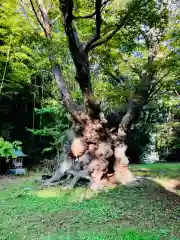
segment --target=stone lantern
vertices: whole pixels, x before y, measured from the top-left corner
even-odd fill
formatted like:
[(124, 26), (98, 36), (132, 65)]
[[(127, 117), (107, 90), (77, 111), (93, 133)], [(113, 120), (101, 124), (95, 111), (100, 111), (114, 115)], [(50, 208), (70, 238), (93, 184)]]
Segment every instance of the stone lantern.
[(15, 150), (14, 149), (13, 154), (15, 158), (10, 161), (11, 165), (9, 169), (8, 170), (8, 174), (17, 175), (24, 175), (25, 173), (25, 168), (23, 167), (23, 163), (24, 159), (27, 155), (22, 152), (22, 150)]

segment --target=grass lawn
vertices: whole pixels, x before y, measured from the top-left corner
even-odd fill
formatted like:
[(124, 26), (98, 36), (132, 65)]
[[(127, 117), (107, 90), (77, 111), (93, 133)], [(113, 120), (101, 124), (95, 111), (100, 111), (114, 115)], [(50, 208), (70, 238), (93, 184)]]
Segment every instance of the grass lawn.
[(164, 171), (168, 170), (173, 171), (173, 170), (180, 171), (180, 163), (169, 163), (159, 162), (161, 163), (145, 164), (134, 164), (130, 166), (134, 169), (139, 169), (143, 168), (153, 170), (164, 170)]
[(153, 164), (137, 164), (131, 165), (131, 169), (136, 175), (141, 176), (159, 177), (178, 179), (177, 178), (180, 180), (180, 163), (155, 163)]
[[(33, 240), (119, 240), (149, 240), (180, 239), (180, 198), (178, 194), (168, 191), (158, 183), (150, 180), (145, 181), (140, 185), (128, 187), (123, 186), (113, 189), (109, 189), (99, 193), (94, 193), (87, 189), (81, 188), (77, 188), (73, 190), (64, 190), (60, 187), (56, 187), (40, 190), (36, 184), (32, 182), (33, 176), (14, 179), (0, 179), (0, 240), (20, 240), (24, 239)], [(148, 171), (154, 169), (158, 170), (158, 178), (176, 178), (177, 174), (180, 170), (180, 165), (172, 165), (163, 164), (159, 167), (152, 165), (146, 166)], [(145, 166), (139, 165), (131, 168), (138, 173), (138, 169), (144, 168)], [(162, 170), (164, 170), (162, 176), (161, 175)]]

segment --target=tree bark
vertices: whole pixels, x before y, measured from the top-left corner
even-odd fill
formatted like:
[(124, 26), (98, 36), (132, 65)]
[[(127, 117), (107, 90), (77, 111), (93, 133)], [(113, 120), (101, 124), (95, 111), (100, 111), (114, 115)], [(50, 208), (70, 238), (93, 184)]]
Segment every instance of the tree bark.
[[(80, 43), (73, 21), (76, 18), (73, 16), (74, 0), (59, 0), (61, 13), (62, 13), (65, 32), (67, 37), (69, 48), (76, 70), (76, 74), (75, 78), (79, 85), (83, 95), (86, 108), (85, 112), (81, 111), (73, 101), (70, 93), (67, 88), (61, 72), (60, 66), (57, 61), (56, 57), (51, 48), (52, 44), (51, 24), (49, 18), (48, 13), (43, 0), (37, 0), (39, 10), (41, 15), (41, 19), (39, 18), (32, 1), (30, 0), (34, 13), (44, 32), (49, 44), (49, 57), (52, 67), (52, 72), (56, 80), (63, 102), (67, 108), (76, 124), (80, 126), (80, 130), (81, 141), (77, 141), (78, 144), (83, 144), (84, 146), (79, 146), (75, 147), (74, 157), (69, 157), (69, 149), (66, 153), (67, 155), (61, 166), (47, 183), (58, 181), (66, 172), (73, 173), (74, 179), (71, 185), (74, 186), (83, 172), (92, 177), (91, 186), (94, 190), (103, 186), (118, 182), (125, 184), (135, 181), (135, 178), (128, 168), (128, 159), (126, 155), (126, 151), (127, 147), (126, 142), (127, 134), (132, 123), (138, 118), (143, 105), (147, 103), (149, 86), (154, 76), (152, 70), (152, 65), (155, 56), (153, 48), (149, 48), (148, 62), (145, 71), (140, 74), (140, 83), (137, 87), (134, 98), (127, 104), (127, 108), (125, 112), (118, 121), (118, 126), (113, 128), (101, 111), (99, 105), (94, 102), (92, 98), (93, 94), (90, 77), (90, 72), (89, 59), (88, 55), (90, 50), (110, 40), (115, 34), (121, 28), (130, 20), (137, 3), (139, 4), (143, 1), (134, 1), (129, 5), (128, 9), (120, 19), (112, 31), (104, 37), (101, 36), (101, 13), (103, 5), (102, 0), (95, 0), (96, 31), (94, 35), (90, 37), (86, 43)], [(77, 151), (81, 148), (86, 150), (85, 152)], [(74, 161), (77, 163), (74, 166)]]

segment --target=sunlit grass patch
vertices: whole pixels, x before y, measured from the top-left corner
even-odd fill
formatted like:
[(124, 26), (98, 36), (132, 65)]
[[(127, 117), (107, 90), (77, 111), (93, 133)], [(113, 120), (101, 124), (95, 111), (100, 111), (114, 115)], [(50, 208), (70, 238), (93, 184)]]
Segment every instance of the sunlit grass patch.
[(159, 184), (167, 190), (178, 194), (179, 196), (180, 194), (179, 194), (180, 192), (178, 191), (180, 188), (180, 182), (179, 180), (164, 178), (154, 178), (154, 181)]
[(145, 177), (151, 177), (156, 178), (154, 177), (163, 178), (169, 178), (180, 179), (180, 163), (155, 163), (151, 164), (132, 164), (130, 167), (132, 171), (133, 171), (135, 175)]

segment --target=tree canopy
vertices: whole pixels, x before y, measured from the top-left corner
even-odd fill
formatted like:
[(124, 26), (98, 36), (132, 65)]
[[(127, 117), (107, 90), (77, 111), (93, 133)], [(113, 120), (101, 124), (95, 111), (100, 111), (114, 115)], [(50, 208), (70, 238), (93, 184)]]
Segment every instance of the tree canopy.
[[(55, 150), (60, 149), (63, 138), (59, 141), (69, 127), (72, 120), (83, 122), (78, 112), (85, 108), (85, 112), (94, 115), (102, 111), (109, 124), (128, 133), (131, 145), (138, 140), (139, 153), (142, 153), (145, 146), (149, 141), (149, 132), (158, 131), (156, 142), (157, 151), (164, 156), (165, 149), (169, 149), (168, 155), (179, 151), (179, 97), (180, 91), (179, 84), (180, 54), (179, 43), (180, 39), (179, 35), (180, 27), (179, 19), (180, 15), (178, 3), (173, 4), (163, 0), (158, 1), (152, 0), (135, 0), (119, 1), (115, 0), (77, 1), (70, 0), (66, 1), (20, 0), (8, 0), (1, 4), (0, 21), (0, 90), (1, 94), (0, 101), (0, 110), (2, 114), (1, 125), (1, 136), (10, 141), (21, 140), (28, 152), (28, 146), (35, 144), (41, 153), (44, 149)], [(23, 113), (22, 123), (18, 125), (19, 120), (15, 112)], [(17, 136), (21, 126), (23, 127), (22, 134)], [(62, 115), (58, 112), (67, 111), (67, 116)], [(166, 131), (167, 139), (163, 138)], [(39, 108), (40, 114), (36, 114)]]

